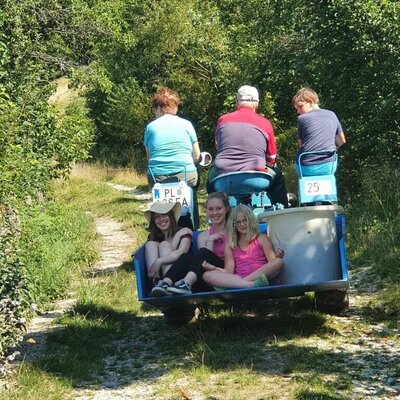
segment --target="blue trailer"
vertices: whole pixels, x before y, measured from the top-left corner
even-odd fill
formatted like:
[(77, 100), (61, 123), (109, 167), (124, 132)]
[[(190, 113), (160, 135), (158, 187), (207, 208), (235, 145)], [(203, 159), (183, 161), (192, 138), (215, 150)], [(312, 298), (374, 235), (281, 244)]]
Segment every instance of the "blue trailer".
[[(217, 304), (235, 304), (254, 303), (262, 300), (303, 296), (307, 292), (315, 292), (315, 304), (317, 309), (329, 313), (338, 313), (348, 306), (348, 295), (349, 281), (345, 242), (345, 232), (346, 224), (343, 208), (337, 205), (317, 205), (307, 207), (297, 207), (279, 210), (267, 211), (257, 215), (261, 227), (266, 230), (275, 247), (280, 247), (285, 251), (284, 262), (284, 268), (280, 278), (280, 283), (276, 285), (247, 289), (230, 289), (219, 291), (202, 292), (176, 296), (154, 297), (150, 296), (152, 284), (147, 275), (145, 263), (145, 250), (144, 245), (139, 248), (134, 255), (134, 268), (136, 273), (137, 291), (139, 300), (160, 308), (170, 322), (188, 319), (196, 306), (211, 306)], [(196, 240), (199, 232), (195, 231), (193, 238), (193, 247), (196, 252)]]

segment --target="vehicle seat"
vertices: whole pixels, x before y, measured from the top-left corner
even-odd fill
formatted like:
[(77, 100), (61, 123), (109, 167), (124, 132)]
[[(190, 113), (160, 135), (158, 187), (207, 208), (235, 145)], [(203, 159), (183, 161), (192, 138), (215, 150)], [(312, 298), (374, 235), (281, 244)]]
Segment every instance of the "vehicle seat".
[(263, 171), (239, 171), (237, 172), (231, 172), (220, 175), (214, 178), (212, 182), (216, 191), (222, 191), (231, 196), (243, 197), (244, 196), (250, 196), (254, 193), (264, 192), (268, 189), (274, 177), (271, 172)]
[(332, 170), (330, 174), (324, 175), (310, 175), (304, 176), (302, 169), (302, 160), (306, 154), (334, 154), (337, 158), (336, 150), (322, 150), (320, 151), (316, 151), (304, 152), (299, 155), (297, 165), (298, 163), (299, 181), (299, 206), (305, 205), (327, 204), (337, 203), (338, 198), (337, 195), (337, 188), (336, 183), (335, 170)]

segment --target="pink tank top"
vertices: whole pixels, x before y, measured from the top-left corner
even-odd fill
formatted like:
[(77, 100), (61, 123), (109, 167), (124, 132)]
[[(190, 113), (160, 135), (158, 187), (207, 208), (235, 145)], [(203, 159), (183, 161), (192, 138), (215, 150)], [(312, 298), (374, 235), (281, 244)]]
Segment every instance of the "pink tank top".
[(243, 250), (239, 247), (232, 249), (233, 256), (235, 263), (235, 267), (234, 274), (238, 275), (243, 278), (247, 276), (268, 262), (266, 258), (262, 247), (257, 237), (249, 245), (246, 251)]
[[(227, 237), (226, 232), (222, 239), (220, 239), (213, 242), (213, 251), (216, 255), (222, 259), (224, 259), (224, 250), (227, 239)], [(212, 228), (209, 228), (209, 235), (211, 235), (215, 233), (216, 231), (214, 227), (210, 227)]]

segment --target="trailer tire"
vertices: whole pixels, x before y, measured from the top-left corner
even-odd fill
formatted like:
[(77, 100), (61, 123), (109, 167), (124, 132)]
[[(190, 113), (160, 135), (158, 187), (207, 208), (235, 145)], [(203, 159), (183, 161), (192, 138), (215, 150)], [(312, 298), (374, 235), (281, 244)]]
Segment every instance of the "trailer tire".
[(349, 307), (349, 298), (348, 293), (346, 289), (334, 289), (336, 290), (331, 290), (319, 292), (315, 292), (315, 296), (314, 298), (315, 304), (315, 308), (319, 311), (329, 314), (338, 314)]
[(192, 306), (181, 306), (179, 307), (174, 307), (163, 310), (164, 318), (165, 322), (169, 325), (174, 326), (180, 326), (188, 324), (193, 318), (195, 314), (196, 307)]

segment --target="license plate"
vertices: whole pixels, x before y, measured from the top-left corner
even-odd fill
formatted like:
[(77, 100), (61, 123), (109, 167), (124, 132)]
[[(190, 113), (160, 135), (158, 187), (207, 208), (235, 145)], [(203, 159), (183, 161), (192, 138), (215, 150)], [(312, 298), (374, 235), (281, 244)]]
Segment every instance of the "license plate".
[(303, 190), (306, 195), (330, 195), (334, 193), (334, 189), (330, 180), (307, 180), (303, 182)]
[(192, 205), (192, 189), (184, 182), (182, 181), (178, 183), (172, 183), (164, 184), (156, 183), (152, 190), (153, 201), (163, 201), (171, 203), (175, 202), (179, 202), (182, 207), (182, 215), (185, 215), (190, 209)]

